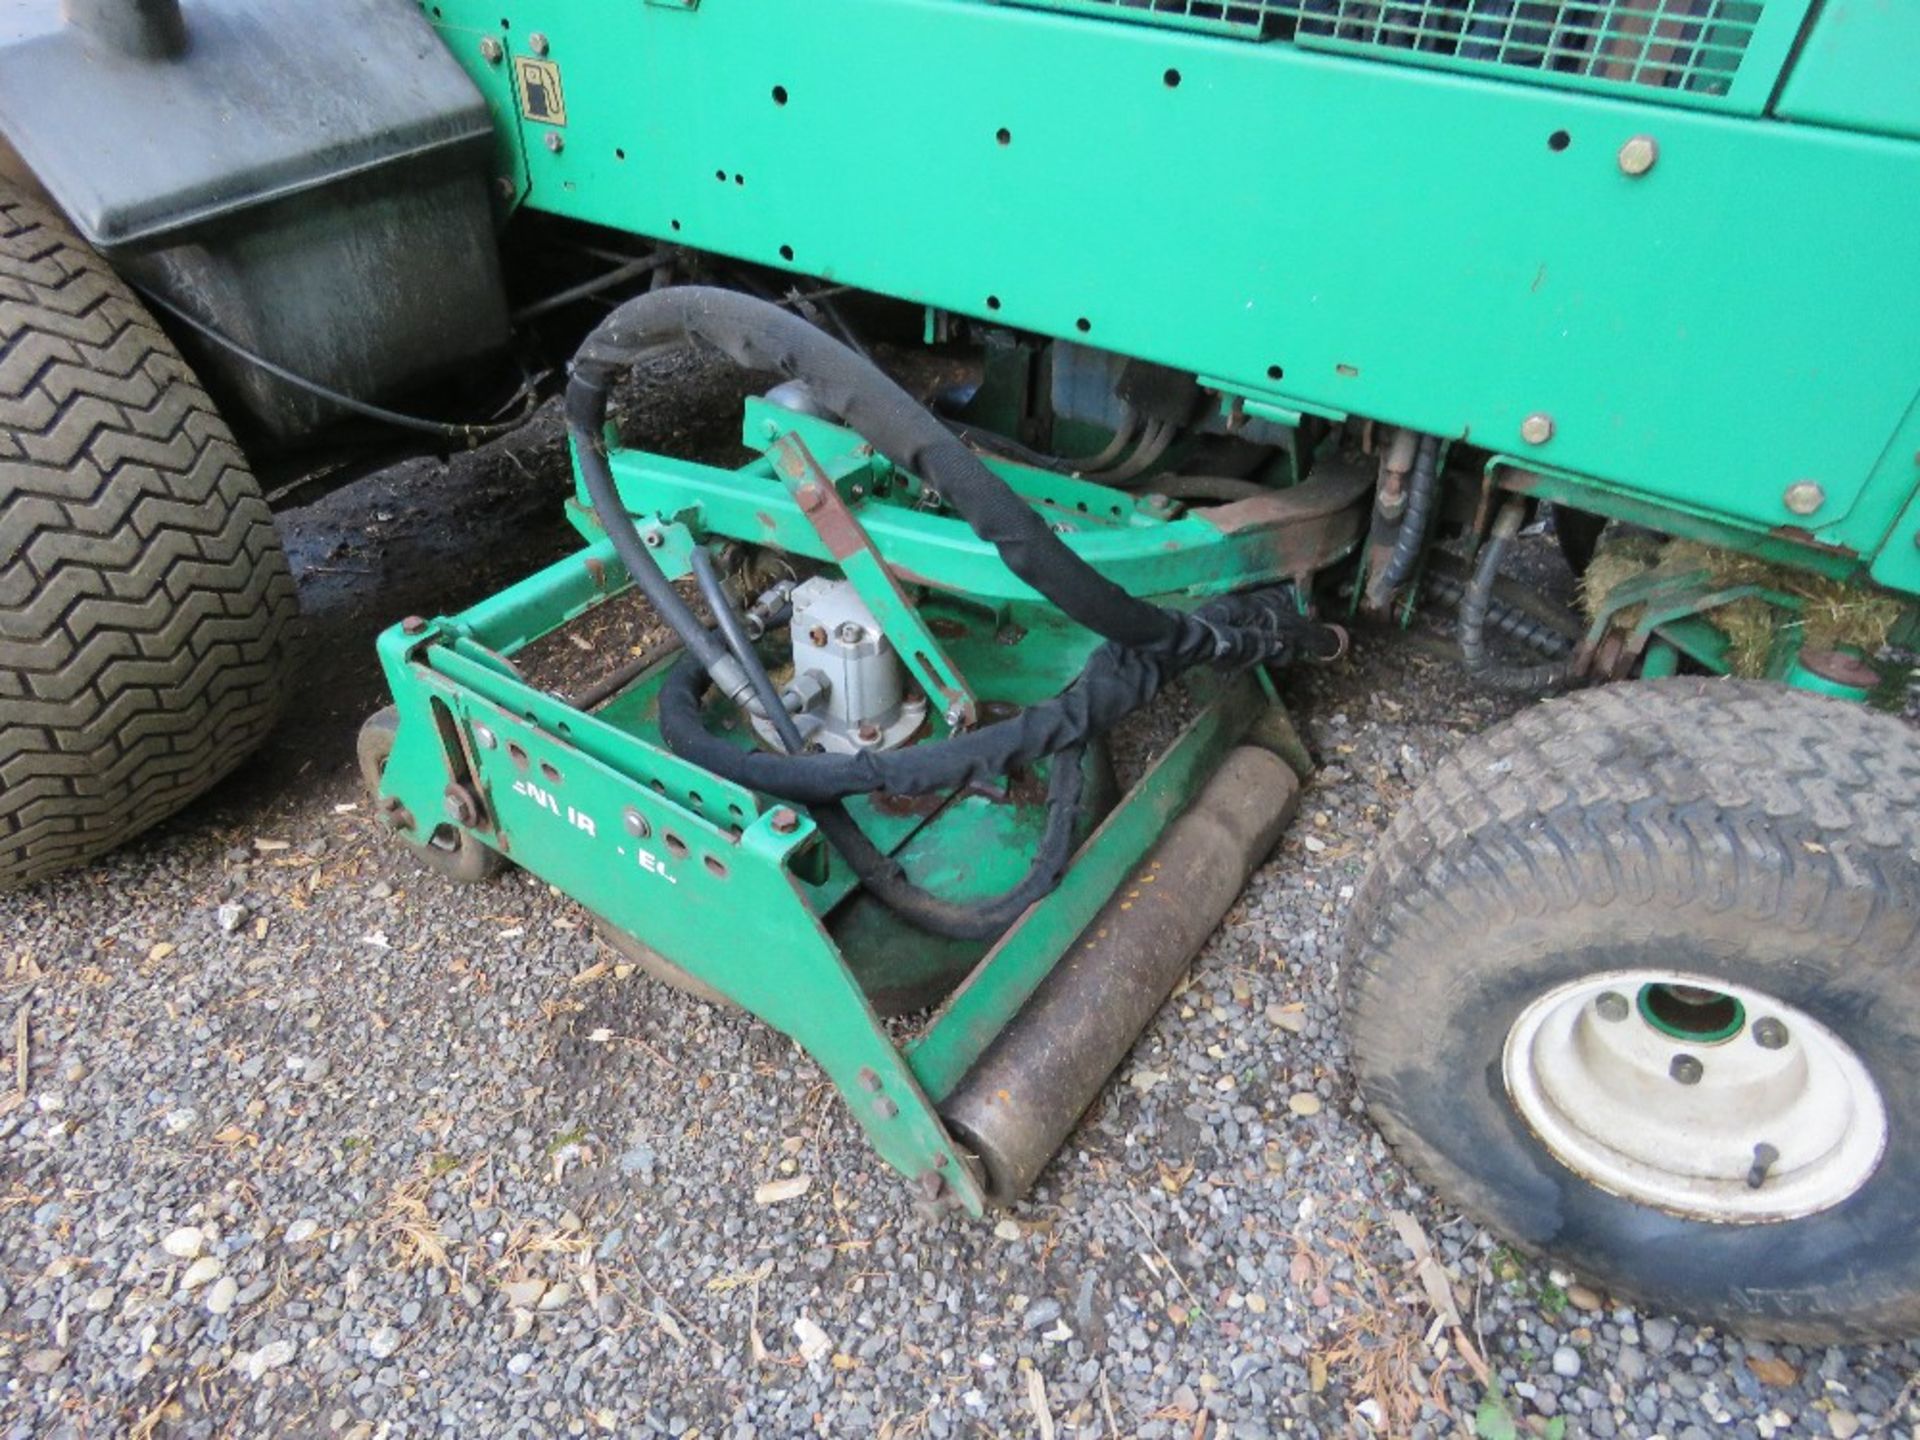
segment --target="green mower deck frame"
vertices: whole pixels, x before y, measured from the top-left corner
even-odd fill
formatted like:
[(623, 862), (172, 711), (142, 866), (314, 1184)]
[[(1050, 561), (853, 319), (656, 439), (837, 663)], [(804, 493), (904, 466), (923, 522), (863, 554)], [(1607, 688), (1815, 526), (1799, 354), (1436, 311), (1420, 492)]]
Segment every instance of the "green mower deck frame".
[[(1303, 768), (1306, 756), (1263, 674), (1195, 681), (1198, 704), (1179, 736), (1082, 842), (1064, 882), (991, 946), (929, 937), (852, 894), (858, 883), (804, 815), (678, 759), (659, 738), (655, 701), (668, 659), (589, 713), (529, 682), (512, 662), (515, 654), (629, 589), (621, 565), (583, 504), (573, 510), (588, 547), (456, 617), (393, 627), (379, 645), (400, 722), (381, 786), (380, 815), (403, 839), (487, 845), (580, 901), (606, 924), (799, 1041), (836, 1082), (879, 1154), (933, 1200), (983, 1212), (986, 1189), (936, 1112), (1234, 746), (1254, 743)], [(773, 453), (735, 472), (624, 451), (613, 456), (621, 494), (671, 575), (685, 574), (688, 546), (709, 540), (754, 541), (827, 560), (774, 455), (811, 454), (876, 540), (930, 572), (922, 609), (958, 671), (992, 704), (1027, 705), (1056, 693), (1079, 671), (1096, 638), (1030, 599), (962, 520), (919, 510), (917, 480), (897, 474), (852, 432), (757, 401), (748, 407), (745, 436)], [(1138, 593), (1187, 604), (1237, 578), (1277, 578), (1302, 560), (1269, 545), (1281, 568), (1247, 554), (1248, 535), (1110, 504), (1111, 490), (1008, 465), (1001, 472), (1027, 498), (1087, 526), (1075, 539)], [(873, 840), (946, 896), (959, 900), (1004, 890), (1024, 870), (1041, 822), (1040, 807), (966, 793), (933, 808), (862, 800), (852, 807)], [(875, 1010), (885, 997), (947, 997), (938, 1014), (902, 1047)], [(1310, 570), (1352, 549), (1358, 532), (1325, 527)]]

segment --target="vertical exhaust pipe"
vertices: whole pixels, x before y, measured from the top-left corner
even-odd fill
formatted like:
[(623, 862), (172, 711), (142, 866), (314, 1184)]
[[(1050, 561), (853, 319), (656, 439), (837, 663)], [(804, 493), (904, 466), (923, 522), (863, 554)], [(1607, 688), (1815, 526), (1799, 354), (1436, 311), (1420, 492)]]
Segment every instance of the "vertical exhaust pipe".
[(62, 0), (62, 14), (67, 23), (113, 48), (138, 59), (163, 60), (179, 55), (186, 49), (187, 34), (179, 0)]

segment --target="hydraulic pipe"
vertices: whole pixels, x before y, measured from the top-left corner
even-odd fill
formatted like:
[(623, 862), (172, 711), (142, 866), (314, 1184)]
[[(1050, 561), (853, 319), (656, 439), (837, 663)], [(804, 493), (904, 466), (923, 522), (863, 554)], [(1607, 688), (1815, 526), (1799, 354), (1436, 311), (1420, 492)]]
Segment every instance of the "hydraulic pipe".
[(1177, 819), (939, 1108), (950, 1130), (981, 1160), (991, 1200), (1010, 1205), (1031, 1186), (1156, 1013), (1287, 825), (1298, 806), (1299, 780), (1289, 765), (1267, 750), (1245, 745), (1230, 752), (1189, 808)]

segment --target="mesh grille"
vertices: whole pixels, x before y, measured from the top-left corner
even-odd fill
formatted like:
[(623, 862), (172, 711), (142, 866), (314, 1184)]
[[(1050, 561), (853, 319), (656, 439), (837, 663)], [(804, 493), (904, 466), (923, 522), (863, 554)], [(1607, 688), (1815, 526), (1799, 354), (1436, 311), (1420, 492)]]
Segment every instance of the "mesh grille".
[(1726, 95), (1759, 23), (1767, 0), (1436, 0), (1138, 0), (1039, 0), (1045, 6), (1330, 48), (1407, 52), (1404, 58), (1450, 66), (1518, 68), (1537, 72), (1540, 79), (1685, 91), (1706, 96)]

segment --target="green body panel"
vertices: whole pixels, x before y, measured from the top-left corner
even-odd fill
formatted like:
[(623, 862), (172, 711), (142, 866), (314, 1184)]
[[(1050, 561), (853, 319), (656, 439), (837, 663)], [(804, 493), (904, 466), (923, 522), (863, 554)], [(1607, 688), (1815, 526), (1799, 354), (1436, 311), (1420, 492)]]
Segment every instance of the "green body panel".
[(1920, 12), (1911, 0), (1827, 0), (1801, 49), (1777, 105), (1775, 113), (1790, 119), (1920, 138)]
[[(804, 6), (705, 0), (695, 9), (554, 0), (497, 5), (441, 0), (451, 46), (477, 74), (491, 69), (470, 37), (488, 25), (514, 55), (539, 31), (565, 77), (565, 131), (524, 123), (531, 206), (1162, 362), (1289, 412), (1363, 415), (1489, 446), (1655, 508), (1680, 502), (1746, 538), (1782, 529), (1857, 555), (1872, 555), (1913, 489), (1874, 470), (1920, 387), (1920, 142), (1666, 104), (1667, 91), (1627, 99), (1320, 53), (1298, 46), (962, 0), (812, 0)], [(1635, 179), (1617, 163), (1622, 142), (1642, 134), (1658, 142), (1658, 163)], [(1785, 509), (1788, 485), (1818, 482), (1826, 502), (1810, 517)], [(1553, 417), (1552, 439), (1524, 447), (1518, 430), (1535, 413)], [(1920, 28), (1920, 6), (1893, 23)]]

